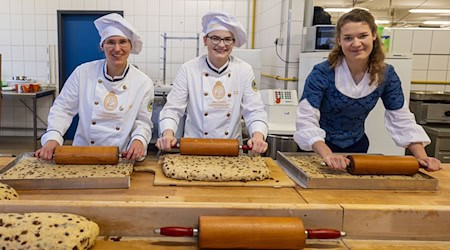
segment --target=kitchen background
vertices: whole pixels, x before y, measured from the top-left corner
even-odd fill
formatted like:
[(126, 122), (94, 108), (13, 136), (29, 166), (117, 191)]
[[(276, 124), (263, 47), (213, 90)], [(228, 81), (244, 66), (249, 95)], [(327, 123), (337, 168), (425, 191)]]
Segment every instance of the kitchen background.
[[(296, 77), (298, 77), (299, 67), (298, 60), (301, 52), (303, 23), (305, 8), (305, 0), (188, 0), (18, 0), (0, 0), (0, 53), (2, 57), (1, 80), (6, 81), (14, 76), (25, 75), (41, 84), (58, 86), (57, 51), (57, 10), (123, 10), (125, 18), (139, 30), (143, 38), (144, 48), (140, 55), (130, 55), (130, 62), (136, 65), (159, 85), (170, 84), (181, 64), (196, 56), (196, 42), (187, 40), (168, 40), (167, 53), (166, 83), (160, 82), (163, 77), (162, 63), (163, 42), (162, 33), (172, 36), (193, 36), (201, 31), (201, 16), (209, 10), (221, 10), (226, 11), (238, 17), (248, 31), (249, 42), (241, 48), (248, 49), (255, 48), (261, 51), (261, 71), (265, 76), (261, 76), (260, 89), (274, 88), (289, 89), (297, 89)], [(417, 28), (413, 29), (397, 28), (392, 30), (391, 41), (391, 53), (411, 53), (413, 58), (412, 80), (450, 82), (450, 29), (429, 29)], [(1, 125), (0, 136), (32, 136), (32, 113), (19, 100), (2, 99)], [(411, 90), (435, 90), (450, 91), (450, 84), (412, 84)], [(38, 103), (38, 116), (45, 121), (51, 104), (52, 98), (39, 98)], [(279, 76), (287, 81), (273, 79), (269, 76)], [(41, 132), (45, 129), (45, 125), (38, 121)], [(200, 55), (206, 51), (200, 42)], [(254, 16), (254, 39), (252, 39), (253, 18)], [(278, 37), (278, 45), (273, 44)], [(281, 57), (277, 56), (276, 49)]]

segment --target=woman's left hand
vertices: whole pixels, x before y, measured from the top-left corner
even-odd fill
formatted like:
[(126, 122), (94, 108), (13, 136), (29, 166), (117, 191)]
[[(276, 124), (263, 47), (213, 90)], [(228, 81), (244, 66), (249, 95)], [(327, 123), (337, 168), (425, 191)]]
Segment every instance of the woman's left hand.
[(255, 153), (263, 153), (267, 151), (268, 147), (268, 146), (267, 142), (265, 142), (263, 134), (259, 132), (255, 132), (254, 134), (253, 132), (252, 138), (247, 141), (247, 145), (252, 148), (252, 152)]
[(425, 157), (427, 158), (418, 159), (420, 165), (426, 168), (426, 170), (431, 172), (440, 170), (441, 169), (442, 169), (441, 165), (441, 161), (433, 157)]
[(137, 160), (145, 156), (144, 151), (144, 146), (142, 142), (138, 140), (133, 140), (128, 150), (122, 153), (122, 157), (128, 160)]

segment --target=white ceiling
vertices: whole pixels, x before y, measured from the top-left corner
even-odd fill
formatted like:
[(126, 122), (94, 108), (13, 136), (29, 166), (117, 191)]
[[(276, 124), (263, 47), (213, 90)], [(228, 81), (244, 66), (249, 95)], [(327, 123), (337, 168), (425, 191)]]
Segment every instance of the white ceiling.
[[(427, 20), (440, 21), (450, 21), (450, 14), (445, 15), (431, 14), (425, 14), (409, 13), (408, 10), (413, 8), (428, 9), (450, 9), (450, 0), (313, 0), (314, 6), (321, 6), (325, 8), (330, 7), (343, 7), (347, 8), (355, 6), (356, 7), (361, 7), (369, 9), (376, 18), (376, 19), (393, 20), (394, 26), (417, 26), (422, 25), (422, 22)], [(334, 23), (341, 14), (337, 13), (330, 13), (330, 14)]]

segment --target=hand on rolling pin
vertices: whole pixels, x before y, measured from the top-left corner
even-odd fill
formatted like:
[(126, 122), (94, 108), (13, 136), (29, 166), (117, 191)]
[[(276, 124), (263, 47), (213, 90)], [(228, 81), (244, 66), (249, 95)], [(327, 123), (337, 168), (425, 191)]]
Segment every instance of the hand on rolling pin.
[(253, 153), (263, 153), (267, 151), (268, 147), (268, 146), (267, 142), (265, 142), (263, 134), (259, 132), (254, 132), (251, 139), (247, 141), (247, 145), (251, 148)]
[(338, 169), (345, 170), (350, 163), (349, 159), (343, 155), (334, 154), (331, 150), (325, 143), (324, 141), (317, 141), (312, 146), (314, 151), (321, 156), (323, 160), (326, 165), (333, 169)]
[(139, 140), (135, 139), (136, 140), (133, 140), (128, 150), (123, 152), (122, 153), (122, 158), (124, 158), (128, 160), (138, 160), (143, 157), (145, 156), (144, 147), (143, 143)]
[(174, 132), (171, 130), (168, 129), (163, 132), (162, 137), (158, 138), (156, 143), (156, 147), (157, 147), (162, 151), (170, 151), (172, 147), (175, 147), (177, 143), (177, 139), (174, 136)]
[(431, 172), (436, 171), (442, 169), (440, 160), (437, 159), (432, 157), (428, 157), (428, 156), (424, 148), (423, 143), (419, 142), (415, 142), (408, 145), (408, 149), (412, 152), (415, 157), (419, 162), (420, 166), (425, 168), (426, 170)]
[(40, 159), (45, 160), (52, 160), (55, 149), (58, 146), (60, 146), (58, 142), (54, 140), (50, 140), (46, 142), (44, 146), (35, 152), (34, 156)]

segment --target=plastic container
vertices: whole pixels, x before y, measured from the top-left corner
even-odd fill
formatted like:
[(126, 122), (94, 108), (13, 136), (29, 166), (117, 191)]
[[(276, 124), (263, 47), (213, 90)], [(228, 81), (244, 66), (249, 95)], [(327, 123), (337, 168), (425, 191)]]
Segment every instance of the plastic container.
[(391, 29), (386, 27), (380, 26), (378, 28), (378, 34), (381, 40), (382, 46), (383, 46), (383, 50), (386, 54), (387, 53), (390, 51), (390, 43), (391, 33)]

